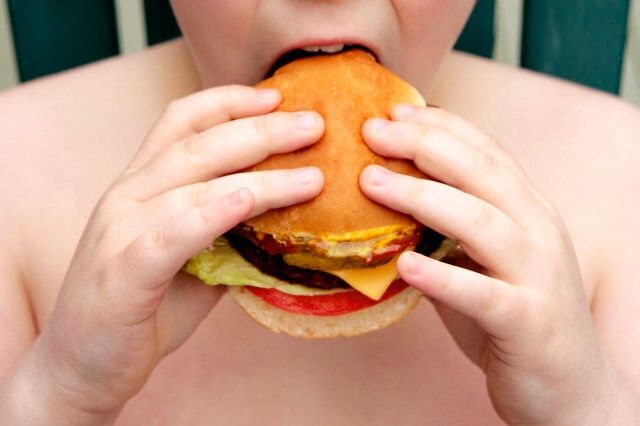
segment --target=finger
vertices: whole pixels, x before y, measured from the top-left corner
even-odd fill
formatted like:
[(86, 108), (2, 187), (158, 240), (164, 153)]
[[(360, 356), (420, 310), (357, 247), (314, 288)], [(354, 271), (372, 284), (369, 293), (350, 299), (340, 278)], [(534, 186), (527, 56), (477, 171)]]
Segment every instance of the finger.
[(475, 364), (484, 370), (485, 366), (484, 360), (486, 359), (486, 333), (477, 325), (475, 321), (433, 298), (429, 298), (437, 312), (441, 320), (458, 346), (467, 357)]
[(364, 135), (368, 145), (375, 151), (382, 155), (413, 160), (418, 168), (428, 175), (440, 181), (473, 195), (494, 205), (522, 225), (530, 225), (538, 216), (532, 213), (542, 209), (527, 180), (515, 174), (500, 161), (487, 152), (462, 141), (450, 133), (435, 127), (409, 122), (400, 123), (381, 119), (374, 119), (365, 124)]
[(158, 309), (158, 337), (160, 349), (164, 355), (170, 353), (182, 345), (198, 326), (224, 294), (226, 286), (211, 286), (205, 285), (197, 277), (180, 271), (176, 276), (166, 293)]
[(323, 132), (323, 122), (319, 114), (312, 112), (299, 112), (295, 113), (277, 112), (263, 116), (253, 117), (237, 120), (217, 126), (183, 141), (168, 146), (147, 164), (126, 178), (122, 183), (129, 195), (140, 202), (164, 192), (182, 186), (210, 179), (246, 168), (265, 159), (270, 155), (292, 151), (306, 146), (318, 140)]
[(296, 169), (268, 171), (236, 174), (224, 176), (212, 181), (193, 184), (170, 191), (152, 199), (143, 204), (137, 212), (130, 225), (131, 229), (142, 229), (151, 227), (161, 223), (183, 212), (217, 199), (240, 188), (248, 188), (253, 195), (255, 203), (248, 217), (253, 217), (263, 213), (268, 210), (283, 207), (312, 199), (320, 193), (324, 185), (324, 178), (321, 171), (316, 166)]
[(159, 292), (182, 267), (187, 260), (205, 248), (215, 239), (248, 217), (254, 206), (254, 197), (248, 189), (243, 188), (220, 199), (215, 200), (181, 214), (143, 233), (115, 257), (116, 267), (123, 279), (114, 281), (127, 287), (123, 291), (127, 294), (131, 304), (138, 306), (149, 306), (145, 298), (154, 297), (159, 302), (162, 296)]
[(404, 281), (418, 289), (430, 297), (475, 321), (485, 332), (497, 338), (506, 339), (518, 334), (527, 318), (526, 304), (518, 289), (503, 282), (472, 271), (446, 264), (412, 252), (407, 252), (400, 256), (397, 266), (399, 274)]
[(499, 161), (508, 167), (511, 171), (529, 184), (529, 188), (536, 200), (549, 211), (553, 210), (548, 201), (533, 185), (522, 166), (509, 151), (492, 136), (487, 134), (469, 122), (457, 115), (436, 107), (417, 107), (407, 104), (399, 104), (392, 109), (391, 116), (394, 120), (403, 121), (411, 121), (429, 126), (435, 126), (450, 133), (459, 139), (489, 153)]
[(281, 100), (281, 96), (278, 91), (269, 89), (257, 89), (252, 87), (236, 85), (231, 85), (207, 89), (172, 102), (168, 105), (145, 139), (138, 152), (129, 166), (128, 170), (134, 170), (140, 167), (165, 147), (170, 144), (192, 136), (214, 126), (234, 119), (264, 114), (274, 110)]
[(441, 183), (424, 179), (420, 179), (392, 172), (379, 166), (367, 166), (360, 177), (360, 185), (365, 194), (373, 200), (390, 208), (410, 215), (420, 222), (440, 233), (460, 241), (466, 254), (498, 276), (505, 278), (517, 270), (521, 257), (525, 255), (526, 246), (522, 231), (516, 223), (494, 206), (476, 197)]
[(434, 126), (452, 134), (460, 140), (470, 144), (481, 150), (487, 151), (498, 160), (512, 168), (514, 172), (525, 176), (525, 172), (521, 166), (509, 152), (494, 138), (462, 118), (443, 109), (431, 107), (418, 107), (408, 104), (398, 104), (391, 110), (391, 119), (399, 121), (419, 123), (428, 126)]

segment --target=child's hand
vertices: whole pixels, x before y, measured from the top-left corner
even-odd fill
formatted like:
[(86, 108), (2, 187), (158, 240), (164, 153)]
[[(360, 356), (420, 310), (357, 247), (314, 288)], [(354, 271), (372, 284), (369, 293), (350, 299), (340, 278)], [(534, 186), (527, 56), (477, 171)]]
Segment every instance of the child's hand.
[(393, 109), (392, 120), (371, 119), (364, 126), (364, 137), (370, 147), (382, 155), (413, 160), (424, 173), (440, 182), (423, 180), (393, 173), (377, 166), (369, 166), (361, 176), (361, 188), (375, 201), (411, 215), (429, 227), (459, 241), (463, 251), (482, 267), (482, 274), (411, 253), (403, 254), (398, 263), (398, 272), (404, 280), (422, 291), (433, 300), (443, 321), (464, 353), (486, 373), (489, 393), (497, 412), (509, 423), (544, 424), (572, 424), (603, 423), (625, 389), (598, 343), (572, 243), (559, 215), (550, 204), (533, 186), (515, 160), (493, 139), (456, 116), (435, 108), (420, 108), (400, 105)]
[(237, 86), (228, 86), (207, 90), (172, 103), (152, 129), (132, 162), (102, 198), (92, 216), (78, 246), (50, 321), (30, 355), (40, 375), (37, 393), (52, 396), (47, 401), (61, 401), (77, 411), (114, 415), (141, 387), (161, 359), (184, 342), (221, 296), (221, 289), (204, 286), (197, 279), (178, 272), (187, 260), (239, 222), (270, 209), (305, 201), (317, 195), (323, 186), (323, 176), (317, 168), (233, 174), (273, 154), (291, 151), (315, 142), (323, 132), (323, 119), (316, 113), (269, 113), (281, 102), (278, 92)]

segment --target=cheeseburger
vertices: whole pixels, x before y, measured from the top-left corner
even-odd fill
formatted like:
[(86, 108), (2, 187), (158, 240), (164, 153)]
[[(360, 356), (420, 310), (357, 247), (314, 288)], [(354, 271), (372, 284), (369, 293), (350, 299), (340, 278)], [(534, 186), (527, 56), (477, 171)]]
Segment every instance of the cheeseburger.
[(440, 260), (454, 244), (408, 216), (391, 210), (368, 199), (359, 188), (359, 175), (367, 165), (378, 164), (399, 173), (424, 178), (411, 162), (381, 157), (370, 150), (362, 139), (362, 126), (369, 117), (387, 117), (393, 105), (401, 102), (424, 106), (424, 101), (415, 89), (378, 63), (373, 56), (363, 50), (350, 50), (337, 54), (307, 57), (290, 62), (277, 69), (273, 76), (259, 83), (257, 87), (278, 89), (284, 97), (278, 111), (315, 110), (324, 117), (325, 133), (318, 143), (292, 153), (272, 156), (249, 170), (255, 171), (292, 168), (312, 165), (321, 168), (325, 178), (325, 188), (315, 199), (301, 204), (274, 210), (246, 221), (212, 243), (210, 247), (189, 261), (185, 269), (210, 285), (227, 285), (233, 298), (246, 313), (259, 323), (275, 331), (303, 337), (328, 337), (357, 335), (388, 326), (405, 316), (420, 300), (421, 293), (397, 278), (396, 261), (403, 251), (414, 250)]

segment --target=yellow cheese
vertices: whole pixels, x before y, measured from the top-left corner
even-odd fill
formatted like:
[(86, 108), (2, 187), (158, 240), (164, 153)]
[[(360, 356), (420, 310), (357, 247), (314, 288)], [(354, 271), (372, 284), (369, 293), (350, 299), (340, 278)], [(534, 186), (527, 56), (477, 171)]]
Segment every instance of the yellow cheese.
[(397, 276), (396, 264), (400, 255), (398, 254), (390, 261), (383, 265), (372, 268), (350, 269), (346, 270), (328, 271), (330, 273), (340, 278), (349, 284), (353, 288), (372, 299), (379, 300)]

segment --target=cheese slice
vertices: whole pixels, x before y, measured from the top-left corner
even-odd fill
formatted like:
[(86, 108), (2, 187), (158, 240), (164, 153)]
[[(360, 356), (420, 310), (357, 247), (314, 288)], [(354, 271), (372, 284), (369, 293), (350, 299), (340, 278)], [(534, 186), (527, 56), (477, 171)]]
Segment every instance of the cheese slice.
[(327, 272), (339, 277), (356, 290), (374, 300), (379, 300), (397, 276), (397, 271), (396, 266), (400, 253), (390, 261), (380, 266), (372, 268), (350, 269), (345, 270), (327, 271)]

